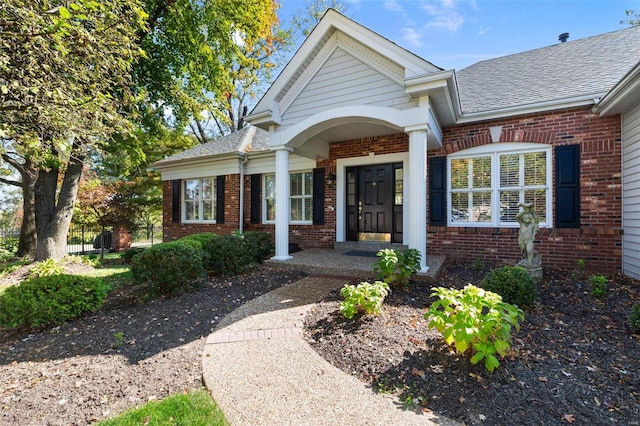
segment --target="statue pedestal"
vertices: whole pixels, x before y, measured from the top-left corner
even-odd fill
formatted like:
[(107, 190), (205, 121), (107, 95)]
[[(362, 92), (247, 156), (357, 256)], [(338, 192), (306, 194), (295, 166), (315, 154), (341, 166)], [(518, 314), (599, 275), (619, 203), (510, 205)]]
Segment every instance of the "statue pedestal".
[(542, 281), (543, 275), (543, 271), (541, 266), (539, 265), (534, 265), (520, 264), (520, 263), (515, 266), (518, 266), (524, 269), (531, 275), (534, 280), (534, 282), (538, 283)]

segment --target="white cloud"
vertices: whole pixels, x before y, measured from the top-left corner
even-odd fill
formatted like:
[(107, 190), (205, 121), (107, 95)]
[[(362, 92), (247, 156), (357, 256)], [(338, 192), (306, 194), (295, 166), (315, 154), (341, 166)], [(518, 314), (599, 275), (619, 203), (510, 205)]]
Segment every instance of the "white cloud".
[(417, 31), (413, 28), (409, 27), (402, 28), (403, 35), (403, 39), (405, 43), (413, 47), (421, 47), (423, 44), (422, 39), (422, 35)]
[(398, 12), (404, 12), (404, 9), (397, 0), (386, 0), (384, 3), (384, 7), (386, 10)]
[(432, 28), (439, 28), (454, 32), (455, 32), (464, 24), (464, 19), (458, 11), (456, 0), (440, 0), (440, 3), (425, 3), (420, 7), (432, 18), (425, 26)]

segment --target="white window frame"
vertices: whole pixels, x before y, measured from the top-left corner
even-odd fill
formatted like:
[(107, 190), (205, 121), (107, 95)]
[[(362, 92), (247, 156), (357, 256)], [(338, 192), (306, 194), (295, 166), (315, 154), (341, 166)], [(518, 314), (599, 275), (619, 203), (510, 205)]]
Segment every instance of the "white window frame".
[[(518, 222), (504, 222), (500, 220), (500, 192), (504, 189), (500, 187), (500, 156), (507, 154), (522, 154), (538, 152), (544, 152), (546, 156), (546, 184), (542, 186), (529, 187), (519, 187), (530, 189), (544, 189), (546, 193), (545, 220), (539, 223), (539, 227), (552, 228), (552, 216), (553, 196), (552, 192), (553, 172), (552, 146), (547, 144), (523, 143), (507, 143), (509, 142), (482, 146), (460, 151), (447, 157), (447, 222), (449, 227), (519, 227)], [(464, 221), (453, 221), (451, 216), (452, 206), (452, 193), (457, 191), (452, 189), (452, 171), (451, 162), (455, 160), (487, 157), (491, 157), (491, 221), (484, 222)], [(459, 191), (462, 192), (474, 192), (473, 188)]]
[[(200, 177), (198, 178), (182, 179), (181, 184), (181, 217), (182, 223), (196, 223), (215, 224), (216, 220), (217, 196), (216, 177)], [(187, 219), (186, 201), (193, 201), (186, 199), (186, 189), (187, 183), (193, 181), (198, 181), (198, 198), (193, 200), (197, 203), (198, 211), (198, 219)], [(212, 198), (210, 199), (212, 203), (212, 220), (204, 220), (204, 203), (202, 187), (204, 180), (211, 180), (212, 192)]]
[[(273, 200), (275, 206), (275, 190), (272, 198), (267, 196), (267, 177), (273, 177), (275, 182), (275, 174), (271, 173), (266, 174), (263, 174), (262, 185), (262, 219), (264, 224), (274, 224), (276, 220), (268, 220), (267, 215), (267, 204), (268, 200)], [(304, 183), (304, 174), (310, 174), (312, 179), (311, 192), (310, 194), (295, 195), (290, 195), (289, 200), (290, 210), (291, 212), (291, 202), (295, 199), (305, 199), (309, 201), (308, 203), (303, 203), (303, 205), (308, 204), (311, 209), (313, 208), (313, 170), (297, 170), (295, 171), (290, 171), (288, 182), (290, 186), (291, 179), (291, 175), (296, 174), (302, 174)], [(303, 221), (305, 220), (292, 220), (290, 215), (289, 220), (289, 225), (308, 225), (313, 224), (313, 220)], [(305, 187), (303, 183), (303, 193)]]

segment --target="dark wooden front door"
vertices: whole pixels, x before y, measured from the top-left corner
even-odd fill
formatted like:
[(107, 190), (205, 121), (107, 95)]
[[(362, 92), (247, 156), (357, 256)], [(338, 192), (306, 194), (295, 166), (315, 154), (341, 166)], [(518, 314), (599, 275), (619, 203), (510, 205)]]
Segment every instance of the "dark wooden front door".
[(347, 168), (347, 186), (346, 190), (347, 198), (347, 240), (356, 241), (377, 241), (402, 242), (402, 164), (383, 164), (378, 165)]

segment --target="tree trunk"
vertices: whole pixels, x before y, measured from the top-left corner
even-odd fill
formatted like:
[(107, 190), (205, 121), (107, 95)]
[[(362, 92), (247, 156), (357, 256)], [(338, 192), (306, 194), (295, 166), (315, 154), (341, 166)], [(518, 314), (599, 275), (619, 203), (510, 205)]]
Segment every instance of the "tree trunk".
[(39, 171), (35, 187), (35, 192), (37, 243), (35, 260), (40, 261), (50, 258), (59, 259), (67, 254), (67, 236), (73, 213), (73, 208), (76, 200), (80, 178), (82, 173), (84, 154), (79, 151), (80, 146), (75, 144), (67, 166), (59, 193), (56, 192), (59, 172), (57, 169), (43, 170)]
[(30, 161), (25, 161), (24, 169), (21, 173), (23, 201), (23, 216), (20, 233), (18, 248), (16, 255), (20, 257), (28, 256), (33, 258), (36, 251), (37, 241), (37, 237), (35, 219), (35, 186), (38, 173), (32, 166)]

